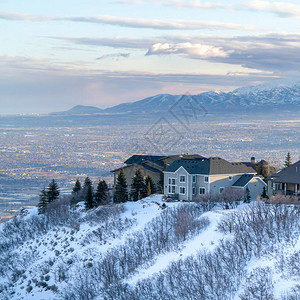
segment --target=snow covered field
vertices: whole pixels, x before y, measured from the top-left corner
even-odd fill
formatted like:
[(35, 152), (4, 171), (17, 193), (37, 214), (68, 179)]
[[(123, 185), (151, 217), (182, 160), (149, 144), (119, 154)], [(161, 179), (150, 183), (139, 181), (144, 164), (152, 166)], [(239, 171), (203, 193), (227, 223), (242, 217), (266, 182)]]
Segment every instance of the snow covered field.
[(140, 201), (98, 208), (86, 213), (81, 204), (75, 209), (69, 210), (67, 204), (63, 202), (47, 215), (38, 217), (36, 209), (29, 210), (29, 214), (17, 217), (0, 225), (0, 299), (171, 299), (299, 299), (300, 291), (300, 213), (299, 206), (276, 206), (259, 204), (241, 205), (236, 210), (225, 210), (215, 209), (207, 211), (206, 206), (200, 203), (184, 203), (176, 202), (163, 204), (161, 195), (155, 195)]

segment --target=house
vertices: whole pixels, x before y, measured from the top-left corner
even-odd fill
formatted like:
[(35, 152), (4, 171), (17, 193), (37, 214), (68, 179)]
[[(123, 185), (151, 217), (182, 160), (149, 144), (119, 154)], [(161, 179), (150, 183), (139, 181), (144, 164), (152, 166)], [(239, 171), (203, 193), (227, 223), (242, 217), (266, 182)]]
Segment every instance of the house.
[(300, 193), (300, 159), (299, 161), (284, 169), (268, 177), (268, 188), (267, 192), (269, 197), (270, 197), (275, 194), (294, 195), (299, 195)]
[(114, 185), (115, 187), (117, 176), (119, 175), (121, 168), (124, 171), (126, 178), (129, 189), (132, 183), (132, 180), (137, 170), (140, 169), (145, 178), (149, 174), (156, 185), (160, 179), (160, 175), (164, 168), (165, 164), (164, 160), (165, 156), (138, 155), (133, 155), (123, 163), (125, 165), (117, 169), (110, 171), (114, 173)]
[(251, 198), (256, 199), (257, 195), (261, 194), (266, 184), (259, 176), (256, 176), (256, 171), (251, 167), (246, 166), (244, 163), (232, 163), (218, 157), (202, 158), (186, 159), (180, 159), (175, 161), (164, 170), (164, 193), (166, 196), (175, 197), (181, 200), (193, 200), (198, 195), (221, 193), (226, 187), (231, 187), (239, 189), (244, 189), (249, 188)]
[(117, 177), (121, 169), (124, 171), (129, 189), (132, 183), (132, 180), (138, 168), (141, 170), (144, 177), (150, 175), (155, 184), (157, 185), (164, 168), (172, 163), (177, 160), (184, 159), (204, 158), (203, 156), (196, 154), (181, 154), (179, 155), (160, 156), (146, 155), (134, 155), (125, 161), (123, 166), (112, 171), (110, 171), (114, 173), (114, 185), (115, 187)]

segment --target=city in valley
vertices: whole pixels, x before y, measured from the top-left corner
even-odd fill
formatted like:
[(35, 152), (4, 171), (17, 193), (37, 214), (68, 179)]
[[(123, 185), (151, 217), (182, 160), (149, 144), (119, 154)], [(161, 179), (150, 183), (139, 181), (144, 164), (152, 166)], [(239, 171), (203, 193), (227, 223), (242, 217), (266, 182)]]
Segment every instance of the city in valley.
[[(233, 120), (229, 117), (223, 117), (207, 115), (192, 123), (186, 128), (176, 121), (167, 122), (158, 128), (155, 117), (133, 124), (115, 122), (93, 126), (86, 115), (86, 122), (69, 125), (63, 123), (63, 127), (46, 127), (41, 123), (29, 123), (22, 127), (17, 121), (19, 117), (1, 118), (0, 133), (0, 216), (5, 217), (13, 215), (19, 211), (21, 207), (31, 207), (37, 205), (39, 192), (51, 179), (55, 179), (63, 193), (69, 193), (78, 177), (82, 182), (87, 175), (96, 183), (100, 179), (104, 179), (112, 185), (113, 179), (111, 170), (121, 166), (126, 159), (134, 154), (156, 154), (161, 155), (181, 153), (199, 154), (207, 157), (218, 156), (231, 161), (248, 161), (254, 156), (259, 160), (264, 159), (277, 168), (282, 167), (287, 152), (291, 153), (293, 162), (299, 160), (300, 154), (299, 140), (300, 130), (300, 120), (295, 119), (288, 119), (288, 115), (264, 119), (260, 117), (253, 118), (242, 116), (238, 120)], [(161, 132), (162, 127), (167, 130)], [(36, 116), (31, 118), (40, 118)]]

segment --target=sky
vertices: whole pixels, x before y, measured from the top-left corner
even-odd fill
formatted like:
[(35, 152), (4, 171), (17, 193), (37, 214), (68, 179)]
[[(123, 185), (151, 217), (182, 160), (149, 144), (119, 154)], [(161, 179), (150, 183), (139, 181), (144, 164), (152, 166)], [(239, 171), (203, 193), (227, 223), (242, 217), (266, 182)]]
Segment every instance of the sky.
[(261, 84), (280, 78), (290, 78), (299, 77), (300, 63), (300, 4), (298, 0), (279, 1), (257, 0), (217, 0), (211, 1), (185, 0), (84, 0), (53, 0), (49, 1), (23, 0), (0, 0), (0, 35), (1, 39), (0, 52), (0, 114), (38, 114), (66, 110), (76, 105), (91, 105), (103, 108), (110, 107), (119, 103), (135, 101), (158, 94), (197, 94), (208, 90), (230, 91), (238, 87)]

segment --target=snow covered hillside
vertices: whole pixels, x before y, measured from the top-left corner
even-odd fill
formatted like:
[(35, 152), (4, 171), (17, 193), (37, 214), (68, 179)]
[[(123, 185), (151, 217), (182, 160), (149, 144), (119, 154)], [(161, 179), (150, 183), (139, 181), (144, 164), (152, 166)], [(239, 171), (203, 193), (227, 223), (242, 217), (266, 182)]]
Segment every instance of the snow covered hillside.
[(299, 299), (300, 291), (300, 207), (296, 205), (267, 205), (260, 203), (244, 204), (233, 210), (211, 209), (207, 203), (163, 203), (160, 195), (154, 195), (141, 201), (102, 207), (86, 212), (81, 204), (76, 208), (69, 209), (69, 202), (63, 199), (44, 215), (37, 215), (36, 209), (23, 213), (7, 222), (0, 224), (0, 299), (122, 299), (126, 300), (157, 299), (275, 299)]

